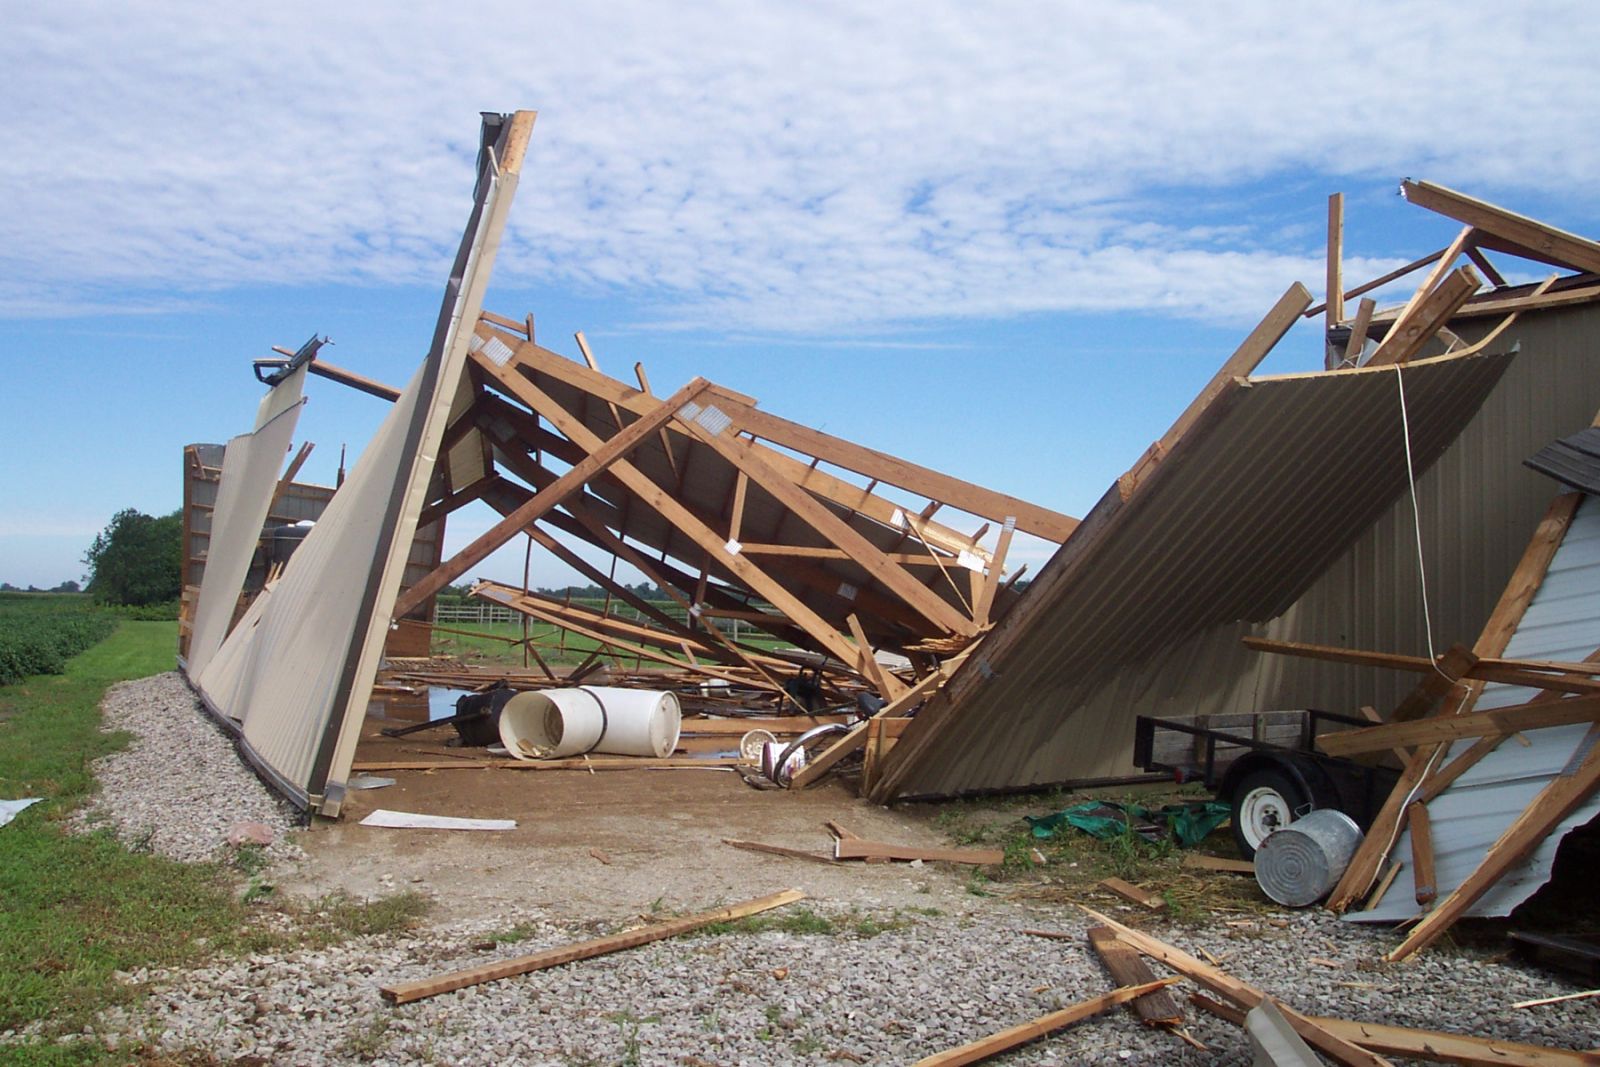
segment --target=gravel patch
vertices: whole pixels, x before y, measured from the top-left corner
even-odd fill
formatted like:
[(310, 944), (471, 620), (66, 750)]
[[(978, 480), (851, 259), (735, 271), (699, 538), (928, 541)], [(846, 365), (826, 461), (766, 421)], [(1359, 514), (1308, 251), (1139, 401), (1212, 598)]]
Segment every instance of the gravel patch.
[[(623, 927), (583, 916), (581, 904), (496, 905), (495, 914), (441, 922), (409, 933), (356, 939), (337, 946), (223, 959), (191, 971), (142, 971), (117, 977), (146, 994), (132, 1006), (108, 1012), (79, 1036), (127, 1050), (137, 1046), (228, 1062), (288, 1064), (773, 1065), (828, 1063), (905, 1064), (1110, 990), (1112, 984), (1082, 940), (1058, 941), (1024, 935), (1028, 927), (1083, 933), (1089, 924), (1077, 910), (1057, 904), (966, 896), (928, 900), (939, 908), (814, 898), (766, 916), (779, 921), (805, 907), (832, 921), (831, 933), (749, 932), (692, 935), (396, 1007), (382, 1001), (378, 988), (580, 941)], [(1575, 1049), (1600, 1046), (1600, 1007), (1593, 999), (1513, 1011), (1512, 1002), (1577, 990), (1552, 974), (1474, 952), (1435, 949), (1401, 965), (1381, 962), (1394, 934), (1344, 923), (1314, 910), (1189, 928), (1151, 927), (1153, 933), (1197, 955), (1213, 954), (1230, 973), (1305, 1012)], [(296, 817), (242, 765), (229, 738), (206, 718), (182, 680), (172, 673), (115, 687), (105, 701), (106, 726), (135, 733), (133, 746), (96, 764), (104, 790), (86, 820), (179, 859), (213, 858), (236, 823), (260, 820), (281, 835), (269, 851), (286, 857), (299, 850), (281, 839)], [(1247, 1064), (1252, 1058), (1242, 1031), (1204, 1014), (1191, 1017), (1189, 1032), (1206, 1050), (1141, 1026), (1126, 1009), (1114, 1009), (995, 1061), (1010, 1064)], [(0, 1034), (0, 1045), (39, 1039), (39, 1026), (25, 1034)], [(1121, 908), (1118, 918), (1144, 924), (1148, 916)]]
[[(450, 924), (401, 937), (360, 939), (332, 949), (227, 961), (195, 972), (129, 974), (153, 990), (140, 1010), (109, 1014), (86, 1036), (120, 1046), (143, 1040), (164, 1049), (289, 1064), (780, 1065), (825, 1062), (906, 1063), (1109, 990), (1111, 984), (1083, 944), (1024, 936), (1028, 925), (1083, 931), (1086, 923), (1057, 909), (1028, 911), (987, 901), (964, 915), (880, 914), (874, 918), (894, 928), (868, 937), (857, 932), (864, 913), (813, 900), (802, 904), (835, 921), (833, 934), (735, 933), (681, 938), (396, 1007), (382, 1003), (377, 988), (592, 937), (600, 931), (533, 912)], [(1588, 1001), (1513, 1012), (1512, 1002), (1570, 989), (1543, 973), (1462, 954), (1434, 953), (1411, 965), (1374, 962), (1387, 938), (1308, 912), (1280, 929), (1267, 924), (1167, 932), (1165, 938), (1189, 950), (1215, 952), (1229, 971), (1304, 1011), (1573, 1048), (1593, 1047), (1600, 1017)], [(1191, 1019), (1190, 1032), (1205, 1052), (1143, 1026), (1119, 1008), (1078, 1024), (997, 1061), (1012, 1064), (1246, 1064), (1252, 1060), (1242, 1031), (1206, 1015)], [(526, 939), (483, 952), (482, 941), (518, 922)]]
[(259, 822), (272, 829), (274, 840), (265, 850), (275, 864), (303, 859), (303, 851), (284, 836), (299, 826), (299, 814), (268, 788), (239, 757), (232, 738), (210, 719), (194, 694), (176, 671), (118, 684), (108, 691), (102, 703), (103, 729), (128, 731), (133, 739), (125, 749), (95, 761), (94, 772), (102, 787), (93, 801), (72, 817), (71, 826), (80, 833), (110, 826), (125, 844), (186, 862), (215, 859), (226, 849), (229, 833), (242, 823)]

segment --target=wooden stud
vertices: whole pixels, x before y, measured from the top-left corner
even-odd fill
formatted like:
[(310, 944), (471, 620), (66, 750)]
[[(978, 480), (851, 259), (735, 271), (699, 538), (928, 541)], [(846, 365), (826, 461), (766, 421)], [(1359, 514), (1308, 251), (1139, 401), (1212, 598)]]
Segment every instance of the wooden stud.
[[(1346, 302), (1407, 275), (1442, 258), (1447, 249), (1440, 249), (1370, 281), (1344, 292), (1343, 297)], [(1326, 303), (1311, 306), (1303, 312), (1303, 317), (1313, 317), (1326, 309)]]
[(1480, 712), (1429, 718), (1413, 722), (1385, 724), (1368, 728), (1322, 734), (1317, 737), (1317, 747), (1329, 756), (1346, 756), (1384, 750), (1398, 745), (1411, 746), (1427, 743), (1449, 742), (1462, 738), (1502, 737), (1520, 731), (1600, 720), (1600, 694), (1548, 701), (1538, 701)]
[[(857, 724), (830, 747), (824, 750), (791, 777), (790, 788), (806, 788), (817, 781), (840, 760), (865, 744), (870, 719)], [(938, 689), (965, 659), (967, 652), (946, 661), (939, 668), (920, 679), (901, 696), (876, 713), (874, 717), (897, 717)]]
[(1418, 303), (1431, 293), (1444, 278), (1446, 273), (1467, 247), (1473, 235), (1472, 226), (1464, 227), (1446, 248), (1422, 282), (1416, 287), (1400, 310), (1392, 319), (1382, 341), (1388, 341), (1398, 324), (1412, 314)]
[(1464, 252), (1495, 289), (1508, 287), (1507, 281), (1498, 271), (1479, 247), (1475, 244), (1469, 244)]
[(974, 598), (973, 609), (973, 621), (980, 628), (988, 626), (995, 595), (1003, 580), (1003, 564), (1008, 552), (1015, 529), (1015, 520), (1008, 516), (1002, 526), (993, 559), (989, 564), (988, 574)]
[(1165, 457), (1223, 391), (1237, 378), (1247, 377), (1282, 339), (1311, 302), (1311, 294), (1302, 283), (1296, 282), (1289, 287), (1267, 314), (1238, 347), (1162, 437), (1155, 443), (1140, 462), (1118, 481), (1124, 500), (1129, 498), (1151, 469)]
[[(691, 435), (718, 453), (818, 533), (843, 550), (904, 602), (928, 620), (948, 632), (971, 636), (977, 631), (970, 619), (962, 616), (945, 601), (899, 566), (891, 562), (864, 536), (810, 495), (788, 481), (764, 460), (748, 442), (712, 430), (694, 418), (685, 423)], [(734, 426), (745, 428), (736, 414)]]
[[(1091, 946), (1114, 982), (1120, 987), (1133, 986), (1155, 981), (1156, 977), (1137, 952), (1118, 938), (1112, 929), (1097, 926), (1089, 929), (1088, 935)], [(1170, 991), (1160, 990), (1132, 1001), (1128, 1007), (1146, 1026), (1170, 1028), (1182, 1025), (1184, 1012)]]
[(1167, 906), (1164, 898), (1132, 884), (1120, 878), (1108, 877), (1097, 883), (1097, 888), (1101, 888), (1126, 901), (1143, 907), (1150, 910), (1162, 910)]
[(857, 670), (872, 683), (884, 699), (892, 701), (906, 691), (906, 686), (885, 669), (876, 660), (873, 648), (867, 638), (857, 615), (852, 613), (847, 616), (846, 621), (858, 650), (856, 664)]
[(1125, 987), (1008, 1029), (971, 1043), (917, 1060), (912, 1067), (956, 1067), (979, 1062), (1119, 1005), (1161, 990), (1179, 980), (1175, 977)]
[(404, 1004), (443, 993), (602, 955), (677, 936), (714, 923), (731, 921), (776, 908), (804, 899), (805, 894), (797, 889), (790, 889), (769, 896), (624, 933), (612, 935), (516, 958), (418, 981), (380, 987), (380, 993), (390, 1004)]
[(1415, 899), (1419, 905), (1427, 905), (1437, 897), (1437, 891), (1430, 817), (1426, 805), (1419, 802), (1414, 802), (1408, 806), (1408, 823), (1411, 835), (1411, 856), (1414, 875)]
[(1325, 329), (1330, 330), (1344, 320), (1344, 298), (1342, 286), (1342, 263), (1344, 220), (1344, 198), (1341, 192), (1329, 195), (1328, 214), (1326, 305)]
[(996, 849), (924, 848), (916, 846), (874, 841), (856, 837), (846, 838), (841, 837), (835, 843), (835, 857), (839, 859), (861, 859), (878, 858), (901, 861), (946, 862), (978, 866), (998, 865), (1004, 862), (1004, 851)]
[(1344, 364), (1352, 367), (1361, 365), (1359, 360), (1369, 334), (1372, 317), (1376, 307), (1375, 301), (1370, 298), (1362, 297), (1356, 315), (1352, 322), (1350, 340), (1347, 346)]
[(1461, 266), (1416, 304), (1409, 314), (1405, 314), (1392, 325), (1388, 334), (1368, 362), (1368, 367), (1404, 364), (1414, 357), (1480, 286), (1481, 281), (1470, 266)]

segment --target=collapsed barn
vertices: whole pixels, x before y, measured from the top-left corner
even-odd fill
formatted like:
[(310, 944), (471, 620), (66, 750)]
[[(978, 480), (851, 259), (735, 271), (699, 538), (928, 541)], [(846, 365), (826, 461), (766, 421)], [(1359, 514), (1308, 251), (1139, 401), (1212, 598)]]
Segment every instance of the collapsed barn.
[[(1334, 899), (1346, 908), (1382, 885), (1371, 917), (1412, 918), (1390, 885), (1408, 853), (1413, 902), (1421, 888), (1417, 796), (1438, 797), (1436, 894), (1448, 915), (1510, 904), (1483, 894), (1532, 849), (1487, 872), (1459, 859), (1507, 832), (1551, 852), (1556, 834), (1594, 816), (1589, 727), (1572, 701), (1529, 694), (1589, 694), (1600, 633), (1576, 624), (1550, 642), (1519, 629), (1549, 562), (1550, 478), (1523, 465), (1537, 450), (1589, 427), (1600, 407), (1600, 246), (1429, 183), (1405, 183), (1408, 199), (1466, 224), (1454, 243), (1386, 277), (1345, 290), (1341, 274), (1342, 201), (1330, 204), (1328, 300), (1316, 309), (1305, 286), (1293, 285), (1171, 428), (1081, 521), (762, 411), (755, 399), (699, 378), (662, 398), (639, 365), (632, 385), (603, 373), (580, 335), (578, 360), (539, 345), (533, 323), (485, 312), (482, 300), (534, 117), (521, 113), (486, 120), (479, 185), (430, 351), (407, 386), (395, 389), (329, 365), (312, 345), (259, 366), (270, 386), (250, 433), (190, 452), (193, 570), (182, 659), (191, 684), (261, 772), (308, 812), (339, 815), (381, 668), (386, 681), (541, 689), (593, 682), (677, 689), (715, 717), (838, 727), (783, 779), (803, 788), (861, 756), (859, 790), (878, 802), (1126, 777), (1138, 714), (1253, 715), (1285, 708), (1376, 709), (1380, 721), (1431, 723), (1437, 732), (1373, 745), (1402, 764), (1401, 785)], [(493, 581), (475, 585), (476, 596), (591, 639), (596, 653), (564, 676), (540, 659), (521, 672), (426, 662), (431, 597), (520, 537), (608, 591), (599, 610)], [(336, 492), (299, 486), (281, 469), (309, 374), (342, 381), (394, 403), (384, 423)], [(1276, 377), (1249, 376), (1300, 317), (1322, 313), (1330, 345), (1327, 370)], [(1539, 788), (1503, 756), (1439, 780), (1452, 746), (1521, 732), (1541, 754)], [(1457, 734), (1437, 723), (1534, 701), (1565, 704), (1569, 722)], [(479, 504), (500, 515), (489, 531), (446, 559), (441, 548), (449, 514)], [(291, 555), (250, 574), (264, 528), (316, 518)], [(1025, 589), (1005, 558), (1018, 531), (1059, 546)], [(1536, 285), (1510, 285), (1488, 257), (1490, 252), (1572, 271)], [(1425, 279), (1403, 306), (1384, 312), (1362, 294), (1426, 267)], [(616, 579), (616, 563), (645, 576), (682, 610), (668, 612)], [(1498, 816), (1462, 844), (1445, 810)], [(1523, 783), (1516, 794), (1467, 791), (1491, 776)], [(727, 631), (732, 621), (778, 642), (753, 643)], [(1480, 666), (1506, 661), (1496, 691)], [(1556, 480), (1579, 478), (1585, 463), (1571, 461)], [(1600, 617), (1576, 594), (1579, 622)]]

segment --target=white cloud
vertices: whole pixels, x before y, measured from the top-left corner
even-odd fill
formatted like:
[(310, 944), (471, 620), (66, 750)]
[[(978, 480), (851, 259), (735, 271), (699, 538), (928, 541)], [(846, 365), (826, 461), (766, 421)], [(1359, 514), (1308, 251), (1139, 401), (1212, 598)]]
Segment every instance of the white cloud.
[(139, 310), (235, 284), (341, 281), (436, 283), (460, 233), (479, 108), (542, 110), (498, 281), (627, 295), (658, 323), (804, 332), (868, 329), (943, 316), (1000, 316), (1039, 311), (1151, 309), (1189, 317), (1253, 319), (1293, 278), (1320, 279), (1320, 231), (1271, 207), (1254, 215), (1250, 183), (1316, 176), (1315, 189), (1412, 173), (1455, 184), (1574, 198), (1574, 211), (1593, 211), (1600, 149), (1582, 101), (1600, 10), (1579, 2), (1543, 5), (1536, 16), (1507, 4), (1364, 3), (1086, 4), (585, 4), (463, 3), (412, 8), (376, 3), (242, 5), (146, 2), (113, 16), (102, 4), (59, 2), (14, 13), (0, 51), (9, 86), (0, 107), (0, 314), (55, 313), (81, 306)]

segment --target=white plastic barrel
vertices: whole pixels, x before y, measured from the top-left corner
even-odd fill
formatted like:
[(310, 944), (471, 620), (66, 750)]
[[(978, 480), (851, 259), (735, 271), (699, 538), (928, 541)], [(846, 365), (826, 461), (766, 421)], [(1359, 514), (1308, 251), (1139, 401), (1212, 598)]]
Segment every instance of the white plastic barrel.
[(597, 753), (617, 755), (667, 757), (676, 748), (681, 726), (681, 708), (675, 693), (610, 687), (582, 687), (524, 692), (511, 699), (501, 711), (499, 730), (502, 742), (513, 757), (526, 760)]

